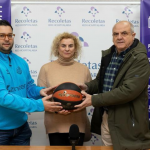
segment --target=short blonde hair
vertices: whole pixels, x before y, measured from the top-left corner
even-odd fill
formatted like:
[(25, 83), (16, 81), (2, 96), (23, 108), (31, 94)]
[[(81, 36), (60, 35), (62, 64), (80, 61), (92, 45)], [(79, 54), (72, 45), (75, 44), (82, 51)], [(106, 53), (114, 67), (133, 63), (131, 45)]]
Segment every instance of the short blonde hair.
[(81, 43), (77, 37), (72, 34), (68, 33), (69, 32), (65, 32), (63, 33), (58, 35), (54, 38), (51, 48), (51, 57), (53, 55), (57, 57), (59, 56), (59, 52), (58, 51), (61, 40), (66, 39), (72, 39), (74, 41), (75, 49), (75, 53), (74, 57), (75, 59), (78, 58), (78, 57), (81, 53), (81, 47), (82, 49)]

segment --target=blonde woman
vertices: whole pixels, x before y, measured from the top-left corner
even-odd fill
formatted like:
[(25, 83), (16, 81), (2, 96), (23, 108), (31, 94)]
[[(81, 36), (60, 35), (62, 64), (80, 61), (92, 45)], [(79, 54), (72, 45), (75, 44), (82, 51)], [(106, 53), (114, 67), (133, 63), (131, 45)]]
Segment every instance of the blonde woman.
[[(58, 85), (64, 82), (72, 82), (77, 84), (91, 81), (91, 77), (89, 69), (84, 65), (74, 60), (80, 55), (81, 51), (81, 45), (77, 37), (67, 32), (57, 35), (53, 41), (51, 49), (51, 55), (53, 55), (58, 58), (58, 59), (52, 62), (46, 63), (48, 64), (43, 65), (40, 71), (38, 79), (38, 85), (40, 86), (49, 87), (53, 87)], [(78, 112), (70, 112), (66, 110), (62, 110), (57, 112), (58, 113), (53, 113), (45, 112), (45, 121), (46, 133), (47, 133), (49, 137), (50, 145), (60, 145), (62, 146), (71, 145), (68, 138), (69, 136), (69, 129), (72, 124), (77, 124), (79, 128), (80, 135), (80, 139), (78, 145), (83, 145), (83, 142), (89, 140), (90, 138), (90, 126), (86, 111), (86, 109), (84, 109)]]

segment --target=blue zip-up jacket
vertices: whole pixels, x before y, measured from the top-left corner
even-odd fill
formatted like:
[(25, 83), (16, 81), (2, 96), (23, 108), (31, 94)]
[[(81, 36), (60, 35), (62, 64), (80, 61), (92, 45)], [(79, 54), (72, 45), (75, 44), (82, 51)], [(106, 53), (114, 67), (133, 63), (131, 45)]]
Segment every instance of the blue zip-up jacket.
[(44, 87), (39, 87), (34, 84), (34, 80), (32, 79), (30, 74), (28, 65), (25, 60), (13, 53), (7, 54), (0, 52), (0, 130), (6, 130), (13, 129), (17, 128), (21, 126), (26, 122), (28, 118), (26, 113), (24, 112), (29, 112), (44, 111), (44, 108), (42, 100), (40, 94), (40, 90)]

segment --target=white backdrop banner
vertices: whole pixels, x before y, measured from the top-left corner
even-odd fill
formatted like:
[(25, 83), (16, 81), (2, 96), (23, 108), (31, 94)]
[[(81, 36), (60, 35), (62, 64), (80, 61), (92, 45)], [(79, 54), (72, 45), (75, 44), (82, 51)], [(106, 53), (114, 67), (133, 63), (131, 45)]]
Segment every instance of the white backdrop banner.
[[(31, 75), (37, 84), (37, 79), (39, 71), (42, 65), (46, 63), (55, 59), (55, 58), (50, 59), (50, 50), (51, 44), (55, 36), (63, 32), (68, 32), (73, 34), (77, 36), (80, 40), (82, 42), (83, 50), (81, 57), (77, 59), (81, 63), (85, 64), (90, 69), (91, 75), (94, 80), (100, 67), (101, 55), (101, 51), (109, 48), (112, 44), (112, 28), (115, 23), (121, 20), (128, 20), (134, 25), (136, 34), (136, 38), (140, 38), (140, 5), (77, 5), (69, 4), (69, 5), (35, 4), (12, 4), (12, 19), (11, 21), (14, 28), (15, 38), (13, 52), (25, 59), (29, 65)], [(28, 114), (29, 118), (28, 121), (33, 133), (31, 141), (31, 145), (49, 145), (48, 138), (45, 132), (44, 121), (44, 113), (32, 113)], [(84, 145), (101, 145), (101, 141), (100, 136), (92, 133), (92, 139), (88, 142), (84, 143)], [(91, 121), (93, 110), (92, 107), (87, 108), (88, 115)]]

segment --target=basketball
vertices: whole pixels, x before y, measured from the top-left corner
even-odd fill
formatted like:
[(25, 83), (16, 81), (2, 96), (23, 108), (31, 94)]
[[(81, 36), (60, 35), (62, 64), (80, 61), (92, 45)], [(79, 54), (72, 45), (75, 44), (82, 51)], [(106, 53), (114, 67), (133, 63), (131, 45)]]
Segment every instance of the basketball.
[(74, 106), (80, 104), (82, 101), (81, 89), (75, 84), (70, 82), (67, 82), (63, 83), (56, 87), (53, 93), (53, 97), (52, 95), (54, 101), (56, 102), (60, 102), (61, 103), (63, 108), (67, 110), (71, 110), (75, 109)]

